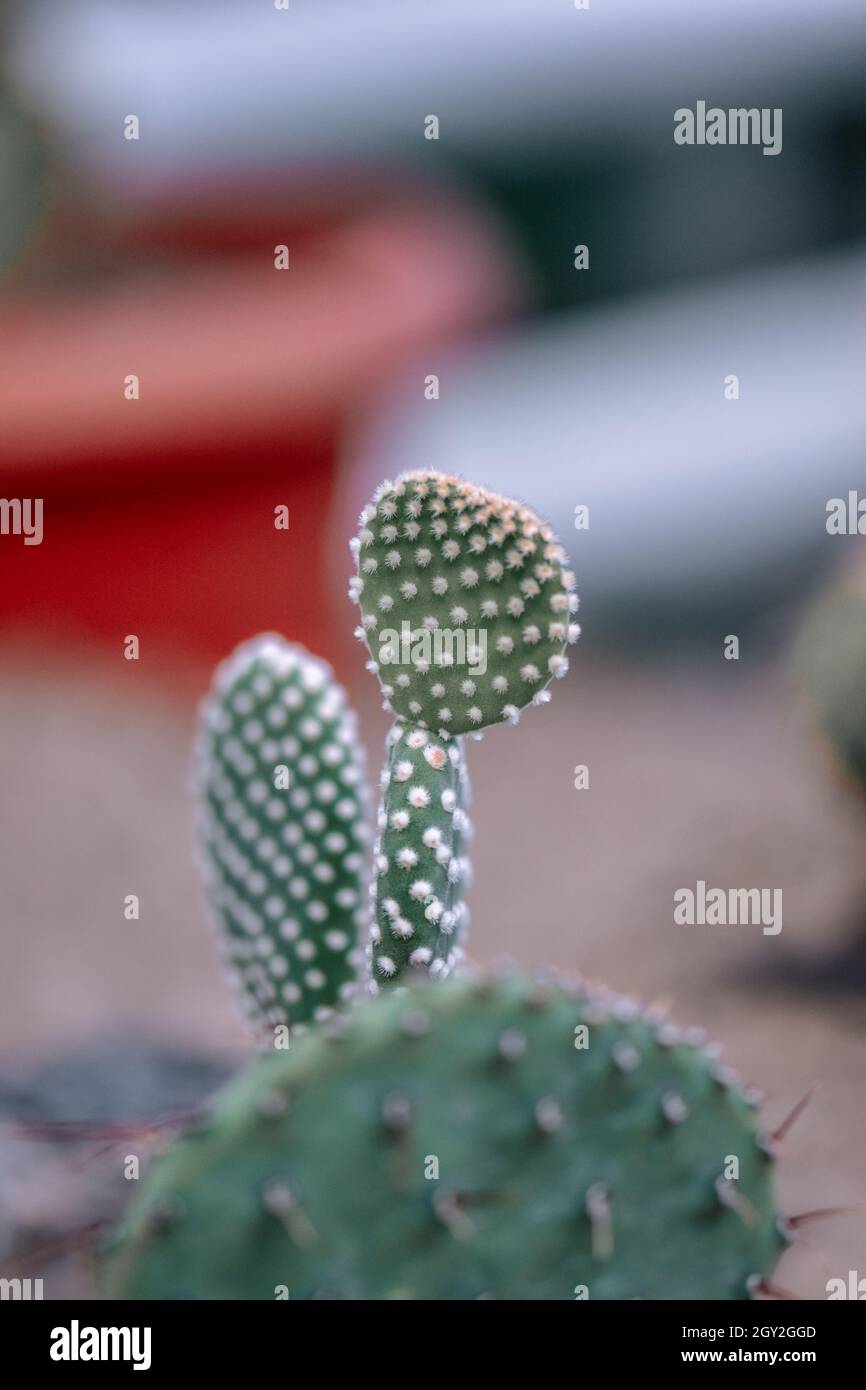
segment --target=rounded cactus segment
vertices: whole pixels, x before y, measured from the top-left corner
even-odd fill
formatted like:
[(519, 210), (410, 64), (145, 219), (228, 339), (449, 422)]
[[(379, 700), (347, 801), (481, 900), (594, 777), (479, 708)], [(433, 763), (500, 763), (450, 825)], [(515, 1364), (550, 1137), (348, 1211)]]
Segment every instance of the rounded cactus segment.
[(774, 1210), (771, 1154), (760, 1130), (752, 1100), (696, 1036), (681, 1033), (626, 1000), (512, 978), (489, 983), (460, 979), (386, 995), (307, 1034), (289, 1052), (262, 1059), (225, 1094), (209, 1122), (158, 1159), (109, 1254), (108, 1285), (112, 1296), (133, 1298), (360, 1299), (744, 1299), (770, 1273), (784, 1240)]
[(194, 766), (200, 858), (212, 911), (222, 935), (224, 953), (250, 1017), (259, 1025), (300, 1024), (325, 1016), (356, 989), (359, 928), (367, 926), (365, 845), (367, 840), (364, 762), (354, 714), (328, 665), (277, 635), (266, 634), (240, 646), (217, 670), (211, 692), (202, 705)]
[(406, 474), (382, 485), (361, 516), (359, 535), (351, 544), (358, 570), (350, 591), (360, 606), (362, 619), (358, 634), (367, 644), (389, 706), (403, 720), (446, 736), (463, 734), (506, 721), (515, 722), (526, 705), (545, 701), (547, 684), (567, 671), (566, 644), (577, 639), (575, 581), (551, 529), (524, 505), (462, 480), (432, 472)]
[(370, 978), (374, 991), (379, 983), (405, 983), (407, 974), (421, 970), (444, 979), (460, 960), (468, 918), (464, 895), (469, 876), (469, 863), (463, 852), (471, 830), (468, 817), (469, 783), (462, 739), (439, 741), (426, 730), (397, 723), (388, 736), (388, 759), (382, 777), (382, 798), (371, 892), (374, 907), (369, 948)]

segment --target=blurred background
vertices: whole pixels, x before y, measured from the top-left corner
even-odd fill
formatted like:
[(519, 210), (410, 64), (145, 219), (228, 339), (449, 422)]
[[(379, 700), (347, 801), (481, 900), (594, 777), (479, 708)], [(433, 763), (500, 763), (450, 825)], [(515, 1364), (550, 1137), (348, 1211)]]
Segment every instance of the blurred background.
[[(861, 796), (838, 774), (792, 673), (791, 650), (811, 600), (864, 555), (862, 536), (827, 536), (826, 501), (866, 487), (866, 13), (861, 0), (730, 0), (723, 8), (675, 0), (441, 0), (433, 7), (388, 0), (213, 0), (205, 7), (180, 0), (30, 0), (0, 5), (0, 492), (45, 501), (42, 545), (0, 535), (0, 1257), (4, 1272), (46, 1277), (46, 1297), (89, 1294), (97, 1229), (127, 1200), (123, 1154), (144, 1153), (248, 1056), (249, 1042), (224, 984), (192, 865), (187, 773), (195, 707), (216, 662), (252, 633), (273, 628), (328, 657), (359, 706), (374, 777), (387, 724), (352, 634), (347, 539), (375, 483), (407, 467), (445, 468), (524, 499), (553, 521), (576, 563), (584, 636), (552, 706), (472, 747), (476, 834), (472, 955), (560, 965), (655, 1001), (725, 1041), (727, 1059), (765, 1089), (771, 1126), (815, 1085), (779, 1166), (783, 1210), (851, 1209), (803, 1227), (776, 1280), (797, 1297), (823, 1297), (827, 1279), (866, 1269), (866, 817)], [(784, 929), (674, 927), (671, 895), (701, 877), (710, 885), (783, 889)], [(674, 145), (673, 111), (696, 104), (783, 109), (783, 151)], [(123, 899), (140, 895), (141, 920), (124, 920)], [(722, 657), (727, 635), (739, 636), (739, 661)], [(127, 635), (139, 637), (140, 660), (123, 659)], [(589, 789), (574, 790), (576, 765), (589, 767)], [(274, 529), (276, 506), (289, 508), (289, 529)]]

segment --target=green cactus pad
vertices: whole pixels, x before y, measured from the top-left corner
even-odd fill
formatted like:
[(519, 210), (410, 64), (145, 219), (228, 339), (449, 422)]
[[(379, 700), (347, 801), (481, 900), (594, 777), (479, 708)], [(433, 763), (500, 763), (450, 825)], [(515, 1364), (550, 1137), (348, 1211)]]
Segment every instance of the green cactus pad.
[(365, 845), (367, 840), (364, 762), (353, 713), (327, 665), (277, 635), (266, 634), (242, 645), (217, 670), (211, 693), (202, 705), (195, 761), (200, 858), (212, 911), (221, 931), (224, 954), (248, 1014), (258, 1025), (299, 1024), (324, 1016), (354, 992), (359, 963), (358, 930), (367, 926)]
[(402, 1300), (745, 1299), (769, 1274), (785, 1239), (774, 1211), (771, 1145), (762, 1136), (751, 1097), (697, 1035), (681, 1032), (627, 1000), (512, 977), (491, 983), (459, 979), (385, 995), (312, 1031), (287, 1052), (263, 1058), (223, 1096), (211, 1118), (157, 1160), (108, 1255), (107, 1288), (111, 1296), (138, 1299), (313, 1299)]
[(577, 639), (575, 580), (550, 528), (525, 506), (461, 480), (435, 473), (412, 473), (383, 484), (361, 516), (359, 536), (350, 544), (358, 567), (350, 592), (362, 611), (358, 635), (367, 644), (389, 708), (406, 721), (444, 736), (461, 734), (517, 719), (525, 706), (549, 699), (548, 683), (567, 672), (566, 644)]
[(845, 771), (862, 788), (866, 787), (866, 570), (860, 569), (843, 587), (820, 602), (807, 617), (799, 636), (796, 655), (797, 672), (807, 692), (819, 724)]
[(416, 969), (442, 978), (449, 975), (462, 956), (462, 942), (469, 921), (464, 896), (470, 865), (462, 852), (471, 829), (467, 814), (469, 786), (462, 738), (440, 744), (428, 731), (397, 724), (392, 728), (388, 740), (389, 757), (383, 774), (382, 800), (371, 890), (374, 908), (368, 957), (371, 983), (403, 983)]

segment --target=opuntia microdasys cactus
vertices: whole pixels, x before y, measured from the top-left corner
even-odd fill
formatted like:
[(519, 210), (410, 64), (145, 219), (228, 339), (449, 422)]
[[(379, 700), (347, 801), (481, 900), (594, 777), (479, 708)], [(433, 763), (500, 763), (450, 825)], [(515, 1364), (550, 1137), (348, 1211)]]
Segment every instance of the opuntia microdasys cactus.
[(225, 957), (240, 986), (248, 1014), (260, 1025), (301, 1024), (325, 1016), (354, 991), (364, 953), (358, 946), (359, 928), (367, 925), (366, 792), (364, 761), (353, 712), (327, 664), (272, 633), (242, 644), (217, 670), (211, 693), (202, 705), (195, 763), (200, 858), (213, 913), (222, 931)]
[[(468, 979), (418, 987), (329, 1018), (289, 1049), (261, 1059), (229, 1090), (210, 1115), (157, 1162), (108, 1257), (109, 1291), (130, 1298), (301, 1298), (403, 1299), (743, 1298), (760, 1290), (792, 1228), (775, 1217), (771, 1167), (775, 1143), (759, 1130), (753, 1094), (743, 1088), (697, 1031), (680, 1032), (656, 1014), (607, 993), (512, 977), (491, 982)], [(387, 978), (420, 963), (444, 975), (459, 955), (467, 796), (463, 743), (456, 731), (400, 717), (391, 732), (380, 823), (376, 903), (389, 933)], [(207, 725), (229, 744), (212, 751), (215, 803), (209, 800), (219, 885), (229, 850), (221, 808), (243, 798), (222, 764), (248, 780), (274, 750), (263, 736), (269, 710), (254, 711), (245, 696), (273, 699), (264, 682), (237, 690), (224, 675), (221, 699), (232, 698), (232, 712), (212, 708)], [(242, 807), (227, 818), (251, 842), (254, 818)], [(247, 780), (244, 793), (258, 808), (266, 803)], [(249, 869), (229, 862), (231, 888)], [(256, 952), (269, 960), (281, 947), (276, 943)], [(236, 913), (238, 899), (219, 898)]]
[(462, 738), (443, 744), (423, 729), (395, 724), (388, 737), (389, 754), (383, 775), (383, 786), (387, 789), (386, 810), (379, 831), (371, 890), (375, 905), (387, 926), (372, 922), (369, 952), (371, 971), (388, 978), (419, 966), (436, 975), (447, 975), (461, 959), (468, 915), (464, 894), (469, 875), (469, 862), (463, 852), (471, 828), (467, 813), (469, 786)]
[(363, 619), (356, 635), (371, 649), (369, 668), (378, 674), (387, 706), (396, 716), (383, 778), (372, 886), (373, 920), (369, 955), (372, 990), (382, 982), (402, 983), (418, 968), (445, 977), (462, 956), (457, 931), (467, 925), (462, 892), (469, 866), (456, 841), (470, 832), (460, 786), (468, 788), (461, 736), (504, 722), (516, 723), (525, 705), (546, 703), (549, 681), (567, 672), (566, 645), (577, 640), (575, 579), (550, 528), (524, 505), (458, 479), (435, 473), (412, 473), (383, 484), (361, 516), (359, 534), (351, 544), (358, 571), (349, 588)]
[(574, 577), (551, 529), (524, 505), (459, 479), (432, 472), (406, 474), (382, 485), (361, 515), (359, 535), (351, 544), (358, 572), (350, 588), (362, 611), (359, 633), (371, 651), (371, 668), (378, 673), (389, 708), (402, 720), (449, 737), (516, 720), (526, 704), (544, 702), (547, 684), (567, 671), (566, 645), (580, 634), (572, 619), (577, 607)]
[(617, 997), (512, 977), (491, 982), (464, 979), (407, 989), (337, 1016), (284, 1053), (260, 1059), (225, 1095), (209, 1119), (157, 1161), (109, 1256), (109, 1292), (129, 1298), (364, 1299), (743, 1299), (762, 1287), (787, 1236), (773, 1208), (772, 1145), (763, 1137), (750, 1096), (702, 1040)]

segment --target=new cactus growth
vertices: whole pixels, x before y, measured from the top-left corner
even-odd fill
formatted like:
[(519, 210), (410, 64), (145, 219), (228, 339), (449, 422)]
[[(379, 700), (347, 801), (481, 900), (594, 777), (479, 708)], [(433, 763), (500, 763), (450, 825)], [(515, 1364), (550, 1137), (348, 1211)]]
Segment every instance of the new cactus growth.
[(353, 714), (328, 665), (276, 635), (266, 634), (240, 646), (219, 668), (201, 711), (195, 762), (200, 857), (212, 911), (221, 930), (225, 958), (239, 984), (247, 1012), (259, 1025), (302, 1024), (325, 1017), (354, 991), (357, 974), (359, 926), (366, 925), (366, 847), (364, 763)]
[(416, 473), (383, 484), (361, 516), (359, 533), (351, 546), (359, 570), (351, 586), (363, 617), (359, 633), (367, 643), (389, 707), (404, 722), (436, 731), (441, 738), (476, 731), (501, 722), (516, 722), (525, 705), (544, 702), (548, 683), (567, 672), (566, 644), (577, 639), (575, 581), (551, 529), (525, 506), (458, 479), (435, 473)]
[(444, 744), (420, 728), (394, 724), (388, 738), (389, 754), (382, 780), (385, 794), (374, 866), (375, 877), (372, 888), (378, 919), (372, 924), (369, 951), (373, 971), (387, 979), (419, 966), (428, 969), (432, 975), (447, 975), (462, 957), (462, 941), (469, 920), (464, 895), (470, 865), (462, 851), (471, 829), (467, 814), (469, 787), (462, 738)]
[[(445, 977), (461, 957), (454, 929), (467, 921), (459, 885), (467, 877), (468, 863), (453, 841), (470, 830), (459, 788), (469, 786), (464, 772), (456, 786), (447, 759), (455, 748), (454, 770), (463, 766), (462, 736), (502, 722), (516, 723), (526, 705), (546, 703), (549, 683), (567, 672), (566, 646), (577, 640), (575, 579), (550, 528), (525, 506), (458, 479), (435, 473), (413, 473), (383, 484), (361, 515), (359, 534), (350, 545), (358, 568), (349, 590), (362, 612), (357, 635), (370, 649), (369, 668), (378, 675), (387, 707), (398, 717), (389, 740), (390, 754), (383, 778), (373, 885), (373, 923), (370, 947), (371, 985), (402, 982), (418, 967)], [(430, 769), (417, 773), (418, 750)]]
[(702, 1041), (617, 997), (512, 977), (493, 982), (458, 979), (388, 995), (314, 1030), (287, 1053), (262, 1059), (233, 1085), (208, 1121), (178, 1142), (156, 1165), (115, 1244), (108, 1267), (112, 1293), (130, 1298), (363, 1299), (744, 1299), (761, 1287), (786, 1239), (773, 1211), (772, 1146), (760, 1133), (752, 1098)]

